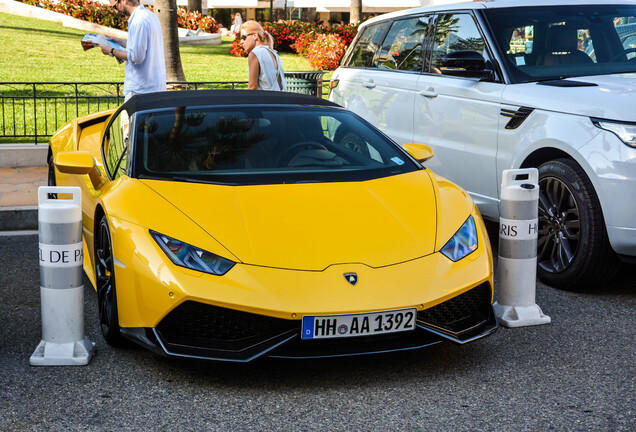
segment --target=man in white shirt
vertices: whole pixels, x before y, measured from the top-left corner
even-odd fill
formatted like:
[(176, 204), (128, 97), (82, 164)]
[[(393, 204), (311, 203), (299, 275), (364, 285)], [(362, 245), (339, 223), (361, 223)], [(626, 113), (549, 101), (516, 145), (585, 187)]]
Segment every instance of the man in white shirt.
[(106, 45), (100, 46), (103, 53), (126, 61), (125, 69), (124, 94), (126, 101), (135, 94), (162, 91), (166, 91), (166, 77), (165, 60), (161, 27), (158, 17), (139, 3), (139, 0), (109, 0), (111, 6), (124, 15), (129, 16), (128, 23), (128, 40), (113, 37), (108, 38), (123, 46), (126, 50), (116, 49)]
[(240, 33), (243, 22), (241, 15), (238, 11), (237, 13), (234, 14), (234, 23), (233, 28), (234, 26), (234, 32), (233, 30), (234, 35), (238, 35)]

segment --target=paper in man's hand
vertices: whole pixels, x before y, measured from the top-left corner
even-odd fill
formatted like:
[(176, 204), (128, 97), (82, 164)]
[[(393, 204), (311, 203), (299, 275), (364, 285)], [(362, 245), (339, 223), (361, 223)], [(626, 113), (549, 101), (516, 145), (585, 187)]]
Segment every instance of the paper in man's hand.
[[(115, 49), (120, 50), (125, 50), (125, 48), (113, 41), (108, 39), (105, 35), (101, 34), (93, 33), (86, 33), (81, 40), (82, 47), (85, 50), (101, 45), (107, 45)], [(118, 58), (117, 59), (120, 64), (124, 61)]]

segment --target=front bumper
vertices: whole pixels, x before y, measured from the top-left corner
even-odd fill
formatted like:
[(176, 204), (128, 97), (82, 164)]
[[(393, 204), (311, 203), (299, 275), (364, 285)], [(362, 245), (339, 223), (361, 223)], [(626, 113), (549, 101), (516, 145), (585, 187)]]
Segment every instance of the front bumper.
[(488, 281), (429, 309), (417, 311), (417, 328), (413, 331), (383, 335), (323, 340), (304, 340), (300, 337), (301, 319), (291, 320), (270, 317), (189, 301), (185, 302), (171, 312), (155, 328), (121, 328), (123, 335), (161, 355), (176, 357), (236, 362), (249, 362), (260, 357), (301, 358), (332, 357), (371, 354), (422, 348), (446, 340), (460, 344), (473, 341), (493, 333), (498, 326), (491, 304), (491, 287)]

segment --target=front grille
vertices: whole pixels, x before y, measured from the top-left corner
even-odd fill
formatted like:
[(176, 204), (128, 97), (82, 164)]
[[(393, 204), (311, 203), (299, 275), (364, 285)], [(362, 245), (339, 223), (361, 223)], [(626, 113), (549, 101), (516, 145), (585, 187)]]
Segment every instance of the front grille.
[[(248, 352), (260, 349), (266, 349), (269, 343), (277, 344), (278, 338), (291, 330), (297, 331), (300, 327), (299, 321), (280, 319), (213, 306), (191, 301), (187, 301), (180, 305), (163, 319), (156, 329), (161, 340), (166, 344), (169, 351), (187, 354), (196, 354), (192, 351), (203, 350), (224, 351), (223, 357), (228, 355), (232, 357), (231, 353)], [(207, 357), (216, 353), (199, 353)]]
[(460, 339), (466, 339), (479, 332), (484, 325), (488, 322), (491, 312), (491, 291), (489, 283), (484, 283), (468, 291), (431, 308), (418, 312), (417, 317), (419, 323), (425, 326)]

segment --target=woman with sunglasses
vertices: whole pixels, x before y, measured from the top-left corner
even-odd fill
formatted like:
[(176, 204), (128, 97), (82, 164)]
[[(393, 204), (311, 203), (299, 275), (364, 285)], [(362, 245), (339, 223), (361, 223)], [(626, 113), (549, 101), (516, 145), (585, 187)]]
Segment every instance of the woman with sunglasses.
[(242, 24), (241, 29), (241, 43), (243, 48), (248, 54), (248, 89), (253, 90), (266, 90), (285, 91), (286, 85), (282, 61), (278, 55), (273, 49), (274, 42), (272, 37), (268, 32), (264, 31), (260, 24), (255, 21), (251, 20)]

